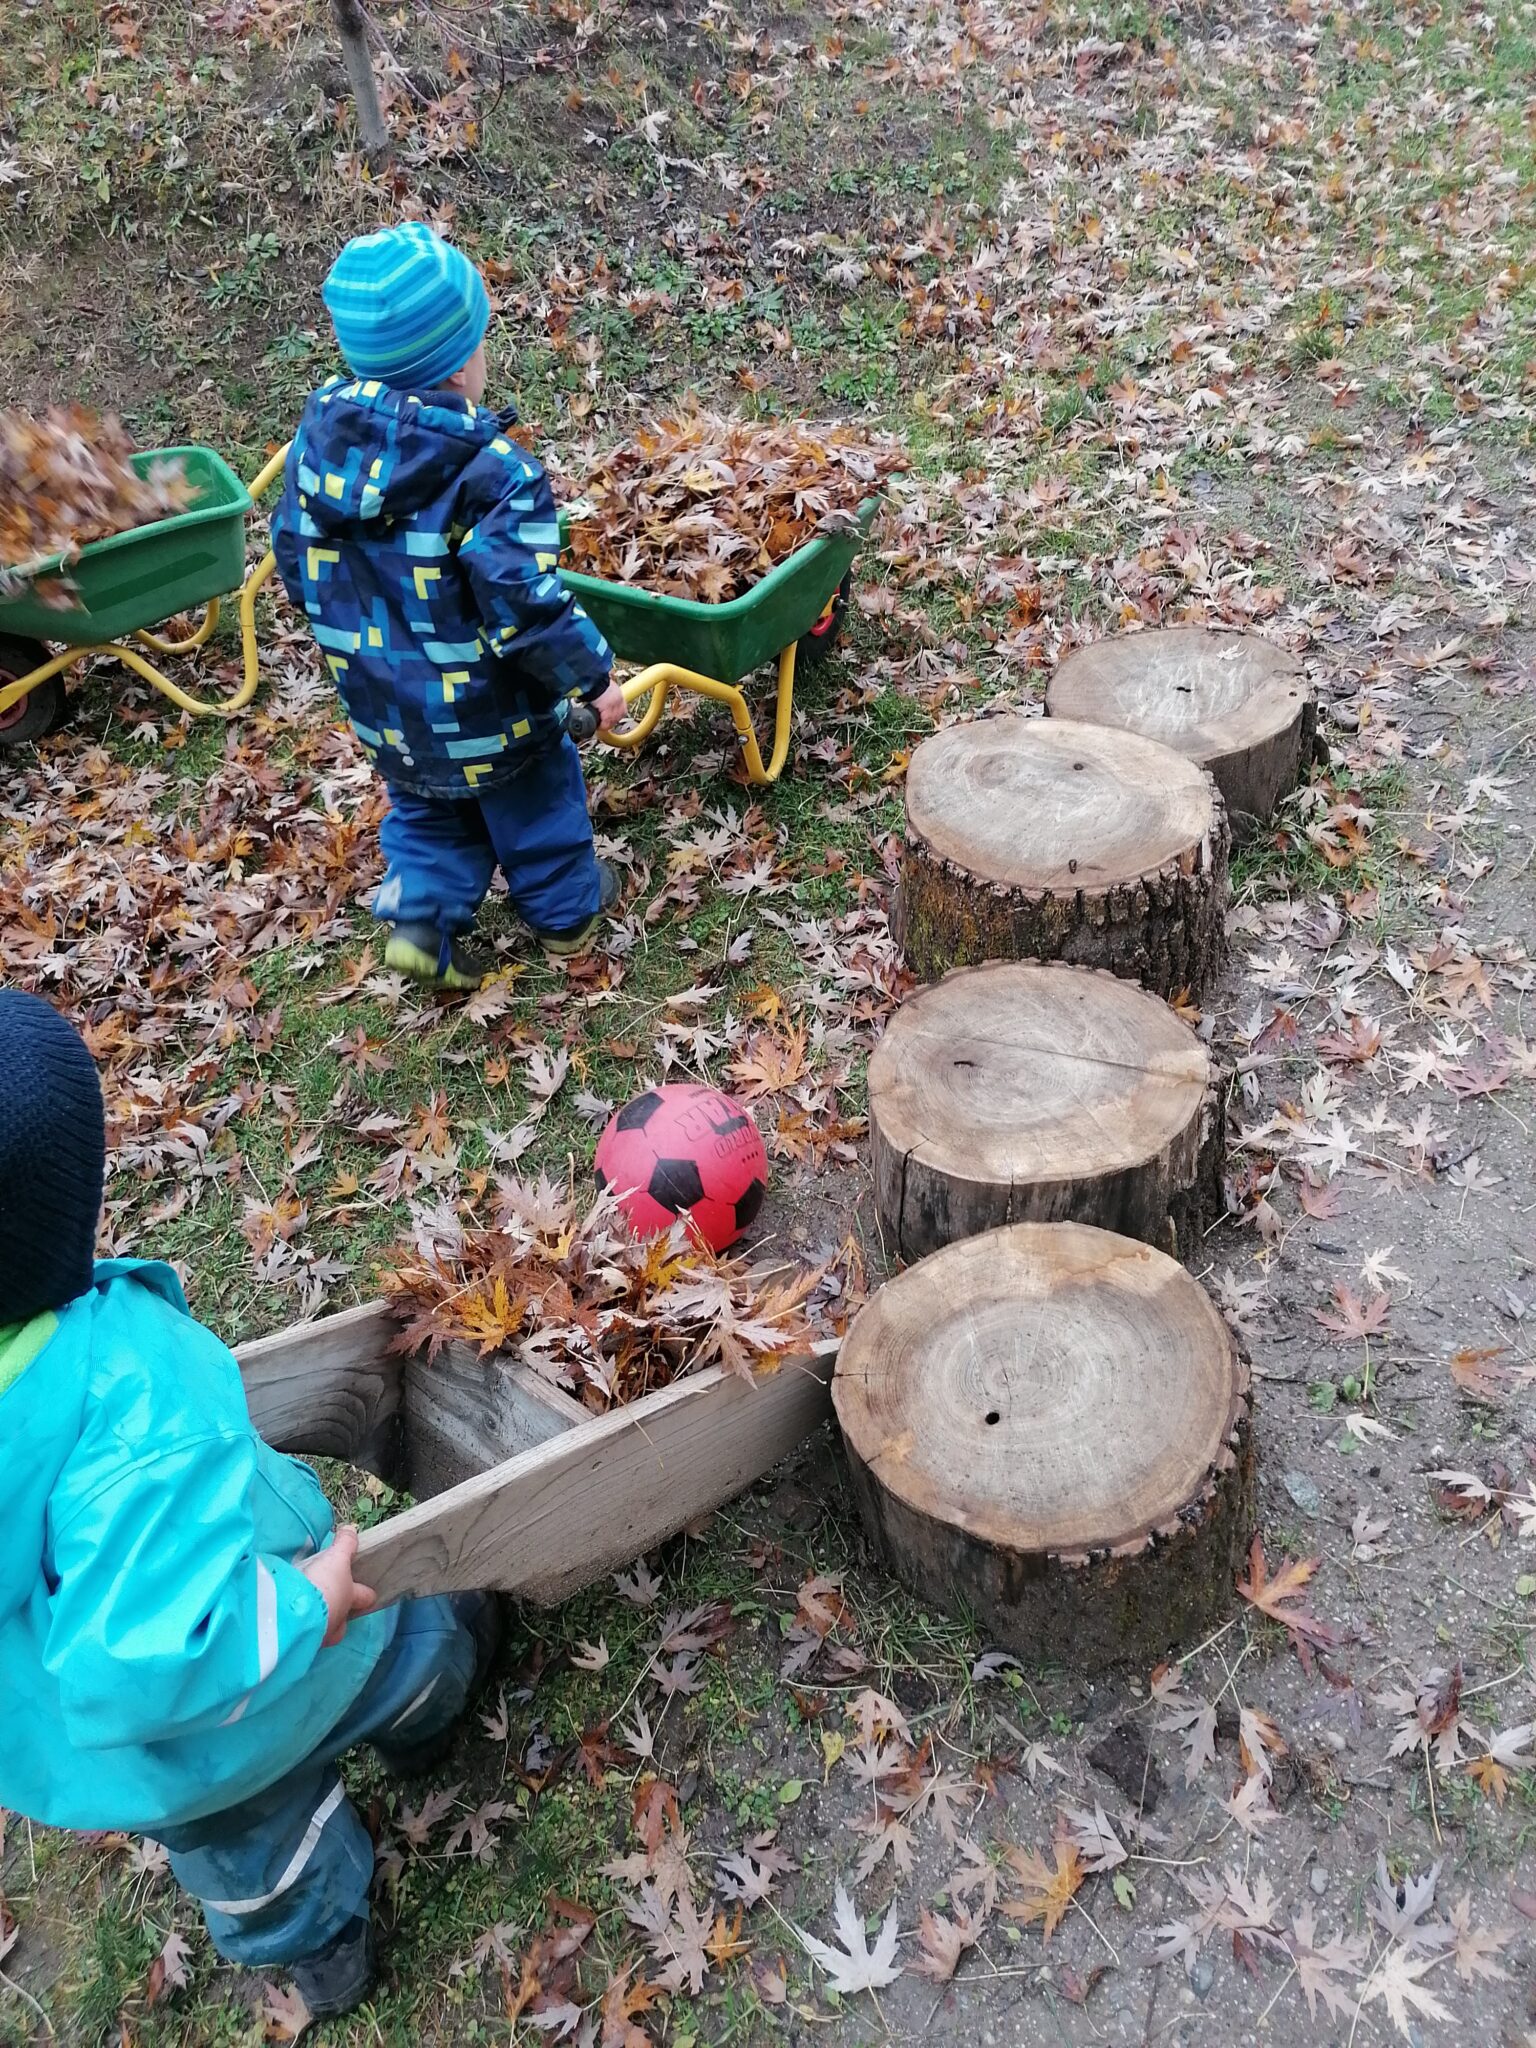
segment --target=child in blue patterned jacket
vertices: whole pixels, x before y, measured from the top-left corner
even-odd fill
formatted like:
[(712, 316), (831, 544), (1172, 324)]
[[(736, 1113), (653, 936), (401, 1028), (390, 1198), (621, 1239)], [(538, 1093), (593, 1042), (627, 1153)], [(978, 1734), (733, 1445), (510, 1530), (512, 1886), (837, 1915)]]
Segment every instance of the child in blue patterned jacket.
[(489, 967), (463, 943), (499, 863), (515, 908), (551, 952), (579, 952), (618, 897), (617, 875), (595, 855), (581, 766), (566, 725), (572, 698), (590, 703), (607, 729), (625, 712), (602, 634), (557, 580), (558, 520), (542, 466), (506, 433), (516, 414), (484, 409), (489, 296), (473, 263), (417, 222), (355, 238), (342, 249), (323, 292), (350, 376), (331, 379), (309, 399), (289, 454), (272, 536), (279, 570), (292, 601), (305, 609), (357, 735), (390, 790), (380, 841), (388, 866), (373, 908), (391, 927), (386, 964), (441, 988), (477, 987)]

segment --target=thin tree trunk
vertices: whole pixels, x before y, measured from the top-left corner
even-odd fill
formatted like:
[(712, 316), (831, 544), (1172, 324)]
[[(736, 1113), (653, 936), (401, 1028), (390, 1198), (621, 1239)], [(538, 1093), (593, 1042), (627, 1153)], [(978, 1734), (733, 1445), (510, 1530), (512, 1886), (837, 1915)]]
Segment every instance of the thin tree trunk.
[(391, 153), (391, 139), (380, 108), (372, 60), (368, 44), (366, 20), (358, 0), (333, 0), (333, 6), (354, 101), (362, 147), (370, 169), (379, 170), (388, 163)]

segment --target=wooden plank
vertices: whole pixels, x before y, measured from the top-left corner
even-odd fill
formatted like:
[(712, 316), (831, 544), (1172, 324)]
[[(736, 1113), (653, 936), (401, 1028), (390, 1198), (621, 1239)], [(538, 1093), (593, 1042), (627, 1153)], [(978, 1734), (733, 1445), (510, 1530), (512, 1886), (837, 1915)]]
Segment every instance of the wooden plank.
[(592, 1418), (580, 1404), (537, 1376), (531, 1369), (504, 1356), (479, 1356), (472, 1345), (454, 1342), (432, 1359), (411, 1360), (405, 1373), (405, 1485), (419, 1500), (433, 1497)]
[(252, 1419), (260, 1434), (276, 1449), (344, 1459), (387, 1477), (396, 1452), (404, 1373), (403, 1361), (387, 1349), (398, 1327), (382, 1301), (375, 1301), (244, 1344), (236, 1350)]
[(825, 1345), (813, 1355), (785, 1360), (775, 1374), (750, 1382), (716, 1371), (701, 1374), (556, 1437), (366, 1532), (360, 1546), (356, 1574), (386, 1601), (421, 1593), (495, 1587), (537, 1604), (554, 1605), (736, 1495), (778, 1462), (830, 1414), (829, 1384), (837, 1346)]

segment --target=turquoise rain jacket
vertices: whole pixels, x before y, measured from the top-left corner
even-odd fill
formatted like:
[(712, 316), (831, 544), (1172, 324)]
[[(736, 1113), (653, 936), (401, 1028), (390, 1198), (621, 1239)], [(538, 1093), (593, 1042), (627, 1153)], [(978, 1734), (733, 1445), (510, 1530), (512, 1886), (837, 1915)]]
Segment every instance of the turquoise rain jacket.
[(96, 1265), (94, 1288), (59, 1311), (0, 1333), (0, 1805), (48, 1825), (151, 1832), (230, 1806), (276, 1781), (318, 1744), (356, 1698), (395, 1631), (396, 1609), (354, 1620), (338, 1646), (321, 1649), (328, 1618), (323, 1597), (294, 1566), (331, 1541), (333, 1513), (310, 1469), (266, 1447), (253, 1429), (233, 1355), (192, 1317), (173, 1271), (163, 1264), (119, 1260)]

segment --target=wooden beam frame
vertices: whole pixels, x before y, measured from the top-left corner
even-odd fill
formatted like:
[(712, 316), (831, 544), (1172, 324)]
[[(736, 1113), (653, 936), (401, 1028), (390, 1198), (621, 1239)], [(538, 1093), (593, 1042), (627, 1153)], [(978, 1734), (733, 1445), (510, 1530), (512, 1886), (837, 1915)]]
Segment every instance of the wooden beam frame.
[(431, 1365), (389, 1352), (398, 1325), (377, 1301), (246, 1344), (237, 1351), (253, 1422), (276, 1449), (340, 1458), (391, 1477), (401, 1464), (413, 1490), (444, 1489), (365, 1533), (360, 1546), (357, 1573), (387, 1602), (422, 1593), (496, 1588), (536, 1604), (555, 1605), (720, 1506), (765, 1473), (831, 1414), (830, 1382), (838, 1346), (826, 1344), (750, 1380), (711, 1369), (597, 1418), (513, 1358), (478, 1359), (468, 1346), (451, 1346)]
[(236, 1349), (252, 1420), (260, 1433), (276, 1449), (339, 1458), (388, 1477), (396, 1461), (406, 1362), (388, 1348), (399, 1327), (378, 1299), (313, 1322), (301, 1323)]
[(360, 1545), (356, 1573), (387, 1602), (418, 1593), (495, 1588), (536, 1604), (555, 1605), (740, 1493), (787, 1454), (831, 1412), (829, 1385), (837, 1347), (827, 1345), (816, 1355), (785, 1359), (774, 1373), (748, 1380), (712, 1369), (571, 1429), (366, 1532)]

